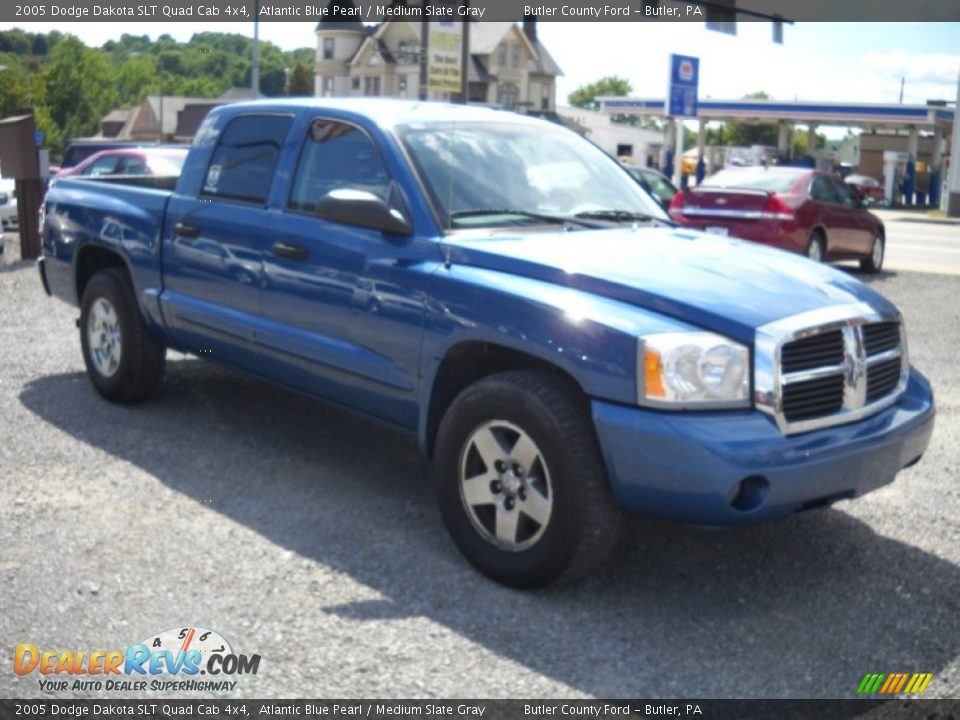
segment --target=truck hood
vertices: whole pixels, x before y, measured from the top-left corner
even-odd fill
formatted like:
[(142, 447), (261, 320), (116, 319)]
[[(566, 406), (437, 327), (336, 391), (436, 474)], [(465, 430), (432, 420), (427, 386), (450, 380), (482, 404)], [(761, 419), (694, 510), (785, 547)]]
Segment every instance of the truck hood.
[(518, 233), (514, 232), (457, 233), (444, 238), (450, 262), (559, 284), (654, 311), (750, 343), (758, 327), (784, 317), (829, 306), (865, 302), (881, 312), (894, 310), (889, 301), (847, 273), (786, 252), (735, 239), (678, 228), (637, 227), (598, 230)]

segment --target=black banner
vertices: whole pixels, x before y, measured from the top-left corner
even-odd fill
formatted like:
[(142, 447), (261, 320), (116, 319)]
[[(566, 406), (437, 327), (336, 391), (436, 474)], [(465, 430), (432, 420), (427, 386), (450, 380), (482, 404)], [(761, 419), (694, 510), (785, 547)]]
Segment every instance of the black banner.
[(0, 21), (26, 23), (35, 21), (96, 22), (191, 22), (204, 21), (231, 22), (310, 21), (376, 22), (388, 19), (402, 19), (422, 21), (466, 20), (477, 21), (519, 21), (529, 15), (543, 21), (650, 22), (705, 22), (709, 20), (780, 22), (939, 22), (960, 21), (960, 3), (955, 0), (928, 0), (921, 2), (902, 0), (803, 0), (583, 0), (469, 0), (468, 4), (443, 0), (410, 0), (405, 3), (393, 3), (389, 0), (355, 0), (353, 8), (349, 3), (332, 3), (327, 0), (108, 0), (5, 0), (0, 5)]
[(714, 720), (843, 720), (858, 718), (960, 720), (960, 700), (644, 700), (574, 701), (534, 700), (232, 700), (219, 699), (199, 700), (65, 700), (0, 700), (0, 718), (54, 719), (79, 718), (175, 718), (184, 717), (266, 719), (287, 718), (326, 718), (341, 720), (356, 718), (392, 719), (407, 718), (494, 720), (539, 720), (546, 717), (561, 720), (614, 720), (621, 718), (652, 720), (675, 718)]

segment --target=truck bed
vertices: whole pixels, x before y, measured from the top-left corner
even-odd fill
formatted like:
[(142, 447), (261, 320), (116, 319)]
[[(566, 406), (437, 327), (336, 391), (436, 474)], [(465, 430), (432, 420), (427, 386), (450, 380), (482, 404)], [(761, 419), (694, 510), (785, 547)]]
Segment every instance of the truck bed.
[(78, 259), (75, 255), (77, 247), (84, 247), (84, 253), (96, 252), (96, 248), (115, 251), (125, 259), (144, 310), (151, 317), (156, 317), (155, 297), (161, 287), (160, 266), (161, 236), (166, 209), (177, 178), (128, 176), (123, 178), (78, 179), (66, 178), (54, 184), (46, 195), (43, 241), (43, 253), (46, 259), (44, 269), (47, 285), (51, 294), (74, 305), (79, 305), (81, 288), (76, 285)]

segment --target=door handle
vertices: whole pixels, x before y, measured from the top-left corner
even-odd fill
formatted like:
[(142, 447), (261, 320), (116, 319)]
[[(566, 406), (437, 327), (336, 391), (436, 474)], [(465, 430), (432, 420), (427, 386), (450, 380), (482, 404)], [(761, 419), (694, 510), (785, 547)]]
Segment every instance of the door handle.
[(198, 226), (181, 222), (177, 222), (174, 227), (175, 233), (179, 236), (191, 238), (199, 237), (201, 231)]
[(307, 259), (308, 255), (308, 251), (306, 247), (296, 244), (281, 242), (276, 242), (271, 247), (271, 252), (275, 255), (282, 258), (298, 261), (303, 261)]

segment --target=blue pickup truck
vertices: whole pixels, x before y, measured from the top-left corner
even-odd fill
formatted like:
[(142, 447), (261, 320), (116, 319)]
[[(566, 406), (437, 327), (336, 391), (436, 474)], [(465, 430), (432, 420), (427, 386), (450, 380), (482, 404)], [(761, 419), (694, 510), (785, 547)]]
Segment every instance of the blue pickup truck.
[(620, 165), (571, 131), (544, 121), (484, 108), (368, 99), (245, 102), (212, 110), (200, 129), (179, 178), (119, 182), (65, 179), (48, 192), (44, 210), (41, 279), (48, 293), (80, 307), (79, 342), (95, 390), (114, 402), (146, 399), (162, 379), (166, 347), (185, 351), (416, 433), (423, 455), (431, 460), (440, 510), (455, 544), (478, 569), (502, 583), (528, 588), (580, 575), (599, 564), (614, 546), (626, 512), (718, 527), (774, 519), (863, 494), (886, 484), (925, 453), (935, 421), (930, 383), (908, 363), (904, 321), (893, 304), (848, 274), (780, 251), (676, 227)]

